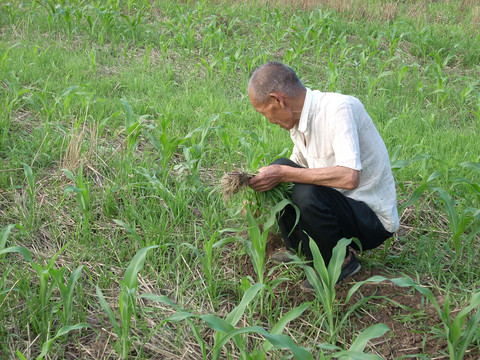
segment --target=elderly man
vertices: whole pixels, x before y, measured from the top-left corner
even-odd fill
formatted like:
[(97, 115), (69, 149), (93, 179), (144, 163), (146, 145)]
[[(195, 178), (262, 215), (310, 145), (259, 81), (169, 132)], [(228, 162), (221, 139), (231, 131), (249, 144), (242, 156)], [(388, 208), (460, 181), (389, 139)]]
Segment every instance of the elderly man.
[[(290, 261), (288, 253), (300, 248), (308, 259), (313, 258), (309, 246), (309, 236), (315, 241), (326, 263), (330, 260), (333, 248), (340, 239), (356, 237), (360, 242), (363, 250), (374, 249), (391, 236), (399, 226), (395, 185), (386, 146), (361, 102), (356, 98), (336, 93), (327, 93), (305, 87), (292, 69), (281, 63), (269, 62), (257, 69), (250, 78), (248, 93), (253, 107), (271, 122), (289, 131), (294, 145), (290, 159), (280, 158), (268, 166), (260, 168), (257, 175), (250, 180), (249, 185), (252, 189), (261, 192), (270, 190), (281, 182), (294, 182), (292, 200), (300, 212), (300, 220), (295, 227), (296, 216), (293, 207), (287, 207), (278, 222), (286, 248), (272, 255), (272, 260), (279, 262)], [(348, 250), (338, 282), (359, 271), (361, 267), (353, 252)], [(306, 290), (313, 288), (306, 279), (302, 285)], [(358, 247), (352, 242), (353, 249)]]

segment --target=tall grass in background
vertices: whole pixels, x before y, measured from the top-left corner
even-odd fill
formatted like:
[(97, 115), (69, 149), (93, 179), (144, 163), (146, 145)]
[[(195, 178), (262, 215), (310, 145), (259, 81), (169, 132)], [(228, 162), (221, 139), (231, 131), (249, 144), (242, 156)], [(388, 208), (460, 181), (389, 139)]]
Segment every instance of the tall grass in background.
[[(442, 353), (424, 355), (458, 358), (478, 351), (478, 241), (480, 206), (478, 127), (480, 119), (480, 7), (473, 1), (402, 2), (377, 0), (272, 2), (97, 0), (11, 1), (0, 5), (0, 240), (0, 358), (148, 358), (273, 357), (304, 354), (326, 358), (357, 355), (373, 359), (377, 346), (367, 342), (386, 333), (382, 325), (359, 330), (349, 310), (338, 309), (344, 322), (337, 332), (334, 321), (322, 322), (323, 314), (338, 310), (303, 296), (296, 287), (303, 274), (300, 266), (272, 267), (267, 258), (267, 232), (262, 233), (255, 218), (241, 218), (242, 198), (224, 204), (217, 182), (225, 172), (238, 169), (253, 171), (280, 156), (288, 156), (291, 146), (288, 133), (268, 123), (250, 106), (245, 88), (251, 71), (268, 60), (283, 61), (295, 69), (307, 87), (355, 95), (365, 104), (388, 147), (397, 187), (402, 228), (388, 247), (361, 255), (369, 268), (379, 266), (394, 277), (400, 272), (417, 279), (413, 286), (426, 305), (433, 303), (439, 323), (427, 331), (425, 342), (438, 338), (448, 339)], [(423, 308), (411, 312), (410, 327), (420, 326)], [(434, 301), (447, 294), (443, 308)], [(279, 230), (268, 222), (271, 234)], [(286, 341), (284, 351), (277, 340)]]

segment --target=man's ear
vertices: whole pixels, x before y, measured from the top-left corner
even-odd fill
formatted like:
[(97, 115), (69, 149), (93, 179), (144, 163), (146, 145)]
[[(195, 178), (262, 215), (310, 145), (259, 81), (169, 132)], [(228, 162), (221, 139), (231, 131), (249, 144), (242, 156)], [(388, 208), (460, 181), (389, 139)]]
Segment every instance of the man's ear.
[(285, 106), (285, 96), (283, 93), (279, 92), (271, 92), (269, 96), (273, 103), (280, 106), (282, 108), (286, 107)]

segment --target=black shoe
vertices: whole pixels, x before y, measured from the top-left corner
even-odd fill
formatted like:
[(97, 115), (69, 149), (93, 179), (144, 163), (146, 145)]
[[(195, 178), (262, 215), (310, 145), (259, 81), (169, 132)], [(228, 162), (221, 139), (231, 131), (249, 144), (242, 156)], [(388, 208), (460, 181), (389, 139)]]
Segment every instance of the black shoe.
[[(341, 272), (337, 281), (336, 285), (340, 284), (346, 277), (351, 276), (358, 272), (361, 268), (361, 265), (356, 258), (353, 252), (350, 252), (348, 257), (345, 259), (349, 258), (349, 260), (344, 264), (342, 266)], [(302, 290), (307, 291), (314, 291), (313, 285), (306, 278), (301, 285)], [(315, 273), (319, 276), (318, 272), (316, 270)]]
[(279, 264), (292, 262), (293, 261), (291, 257), (295, 255), (296, 254), (292, 251), (284, 248), (281, 248), (271, 255), (270, 258), (273, 262)]
[(357, 273), (361, 269), (361, 265), (356, 258), (353, 252), (350, 252), (349, 256), (350, 258), (347, 263), (342, 265), (342, 267), (340, 275), (336, 283), (336, 285), (337, 285), (343, 281), (346, 277), (351, 276)]

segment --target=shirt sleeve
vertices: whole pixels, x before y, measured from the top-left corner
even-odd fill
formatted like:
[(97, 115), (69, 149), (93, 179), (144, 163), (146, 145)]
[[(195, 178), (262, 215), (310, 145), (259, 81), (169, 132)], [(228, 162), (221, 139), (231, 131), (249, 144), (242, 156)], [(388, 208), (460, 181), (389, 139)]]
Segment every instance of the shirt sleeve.
[(357, 170), (361, 170), (362, 168), (360, 153), (357, 121), (356, 121), (358, 114), (356, 114), (353, 104), (345, 102), (342, 102), (332, 110), (330, 126), (332, 145), (335, 156), (335, 164), (338, 166), (342, 166)]

